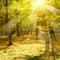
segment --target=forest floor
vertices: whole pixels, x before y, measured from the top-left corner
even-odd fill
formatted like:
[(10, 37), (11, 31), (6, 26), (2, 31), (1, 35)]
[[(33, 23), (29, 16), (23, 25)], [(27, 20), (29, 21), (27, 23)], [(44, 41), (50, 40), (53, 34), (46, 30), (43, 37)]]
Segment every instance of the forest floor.
[[(45, 53), (45, 41), (42, 40), (35, 40), (34, 38), (36, 38), (36, 37), (33, 37), (33, 38), (29, 37), (28, 38), (26, 36), (23, 36), (24, 37), (20, 36), (20, 37), (12, 36), (11, 42), (12, 41), (12, 45), (6, 48), (5, 48), (8, 45), (9, 42), (8, 42), (8, 37), (4, 36), (4, 37), (0, 37), (0, 49), (2, 49), (2, 50), (0, 50), (0, 60), (29, 60), (29, 58), (31, 58), (32, 56), (34, 57), (34, 56), (38, 56)], [(56, 60), (60, 60), (60, 41), (58, 40), (58, 41), (54, 41), (54, 46), (55, 46), (55, 54), (56, 54)], [(30, 59), (30, 60), (42, 60), (42, 59)], [(51, 46), (50, 46), (50, 52), (51, 52)], [(50, 60), (52, 60), (51, 58)], [(3, 48), (3, 49), (2, 48)], [(4, 48), (5, 48), (5, 49)]]

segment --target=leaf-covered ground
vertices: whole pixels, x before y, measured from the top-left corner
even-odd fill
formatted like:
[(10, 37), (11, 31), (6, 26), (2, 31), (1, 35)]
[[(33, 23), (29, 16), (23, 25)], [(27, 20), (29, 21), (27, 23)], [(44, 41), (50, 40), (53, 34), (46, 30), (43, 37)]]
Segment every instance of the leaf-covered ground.
[[(45, 41), (42, 41), (42, 40), (29, 40), (29, 39), (26, 39), (26, 40), (20, 41), (19, 39), (16, 41), (16, 38), (14, 38), (14, 39), (12, 38), (13, 39), (12, 42), (13, 44), (5, 49), (0, 50), (0, 60), (29, 60), (30, 59), (30, 60), (43, 60), (40, 58), (45, 57), (43, 56), (45, 51)], [(55, 42), (55, 54), (56, 56), (55, 56), (56, 60), (60, 60), (60, 44), (59, 44), (59, 41), (54, 41)], [(7, 45), (8, 42), (5, 43), (5, 41), (7, 41), (6, 39), (3, 43), (0, 42), (1, 43), (0, 45), (0, 47), (5, 47), (5, 44)], [(50, 60), (53, 60), (52, 57), (50, 56)], [(3, 44), (1, 45), (1, 44)], [(19, 37), (20, 38), (20, 37)], [(41, 56), (42, 55), (42, 56)]]

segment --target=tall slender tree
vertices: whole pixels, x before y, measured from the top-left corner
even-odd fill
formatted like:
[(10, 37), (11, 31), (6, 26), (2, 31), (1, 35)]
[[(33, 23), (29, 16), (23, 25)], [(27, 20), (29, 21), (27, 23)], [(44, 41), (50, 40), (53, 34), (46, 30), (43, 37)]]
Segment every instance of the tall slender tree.
[[(8, 23), (8, 0), (5, 1), (5, 6), (6, 6), (6, 14), (5, 15), (6, 18), (5, 18), (5, 24), (7, 24)], [(9, 34), (9, 46), (13, 43), (11, 42), (11, 34)], [(7, 27), (6, 30), (9, 30)], [(8, 26), (7, 26), (8, 27)]]
[(5, 7), (6, 5), (6, 12), (5, 17), (6, 15), (5, 23), (8, 23), (8, 0), (6, 0)]

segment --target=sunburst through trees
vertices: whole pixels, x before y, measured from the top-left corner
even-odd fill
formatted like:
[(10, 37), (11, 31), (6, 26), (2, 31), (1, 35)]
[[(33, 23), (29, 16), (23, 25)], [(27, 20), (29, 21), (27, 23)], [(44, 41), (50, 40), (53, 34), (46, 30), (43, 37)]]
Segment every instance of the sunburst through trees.
[[(26, 58), (25, 57), (26, 55), (26, 54), (24, 54), (25, 56), (22, 57), (24, 57), (23, 59), (24, 60), (24, 58), (26, 59), (27, 60), (31, 59), (29, 60), (55, 60), (60, 58), (60, 49), (59, 51), (60, 47), (59, 45), (60, 39), (60, 1), (58, 0), (1, 0), (0, 3), (0, 44), (1, 42), (0, 47), (1, 45), (0, 49), (4, 49), (2, 50), (6, 51), (4, 50), (10, 48), (11, 45), (14, 49), (12, 50), (16, 49), (14, 48), (15, 46), (13, 45), (17, 45), (18, 48), (20, 48), (20, 46), (21, 44), (22, 46), (23, 48), (21, 48), (23, 51), (24, 47), (23, 46), (26, 46), (23, 44), (26, 44), (27, 48), (26, 47), (27, 51), (30, 51), (31, 48), (29, 48), (29, 47), (31, 43), (32, 48), (33, 46), (32, 50), (31, 51), (33, 51), (33, 50), (36, 51), (33, 48), (35, 48), (37, 48), (35, 49), (40, 51), (38, 57), (37, 55), (32, 55), (34, 56), (33, 58), (31, 54), (31, 56), (28, 54)], [(20, 50), (20, 49), (19, 50), (17, 49), (19, 53), (21, 53)], [(20, 56), (19, 58), (16, 59), (20, 59), (22, 60)], [(41, 47), (39, 46), (43, 46), (43, 50)], [(43, 51), (43, 52), (41, 55), (40, 53)], [(27, 52), (24, 50), (27, 54), (28, 52)], [(6, 57), (5, 59), (7, 60)], [(33, 54), (33, 52), (31, 53)], [(35, 47), (36, 46), (38, 47)], [(40, 49), (42, 50), (39, 50)], [(38, 52), (37, 53), (38, 55)]]

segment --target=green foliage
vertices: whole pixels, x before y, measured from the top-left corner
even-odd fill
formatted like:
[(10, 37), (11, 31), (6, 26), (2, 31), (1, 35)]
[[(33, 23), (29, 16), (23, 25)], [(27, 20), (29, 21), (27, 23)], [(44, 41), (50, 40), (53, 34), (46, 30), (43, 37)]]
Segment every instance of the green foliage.
[[(41, 26), (42, 27), (41, 25), (41, 21), (43, 23), (44, 18), (47, 21), (47, 27), (49, 25), (48, 20), (51, 20), (51, 24), (54, 19), (54, 22), (56, 22), (57, 24), (56, 24), (56, 26), (60, 27), (60, 23), (57, 23), (57, 20), (59, 20), (60, 18), (59, 18), (60, 16), (58, 15), (59, 17), (57, 17), (57, 15), (52, 14), (50, 11), (47, 10), (46, 8), (44, 9), (39, 8), (35, 10), (34, 13), (32, 14), (32, 6), (31, 5), (32, 0), (7, 0), (8, 1), (8, 22), (10, 22), (12, 20), (13, 21), (13, 19), (15, 19), (19, 21), (19, 29), (23, 30), (25, 32), (25, 31), (28, 32), (29, 29), (31, 28), (32, 29), (31, 27), (28, 26), (32, 25), (33, 28), (35, 23), (34, 22), (36, 18), (36, 22), (38, 23), (36, 24), (37, 26)], [(2, 26), (5, 25), (5, 19), (7, 18), (5, 16), (6, 15), (6, 6), (5, 5), (6, 5), (6, 0), (2, 0), (0, 1), (0, 21), (3, 21), (3, 22), (0, 22), (0, 26)], [(50, 4), (51, 6), (54, 6), (56, 8), (60, 9), (60, 3), (59, 0), (50, 0), (51, 3)], [(28, 17), (31, 15), (31, 18)], [(35, 16), (35, 15), (37, 15)], [(49, 17), (51, 17), (49, 18)], [(32, 15), (31, 14), (32, 14)], [(56, 21), (55, 21), (56, 20)], [(54, 26), (55, 26), (55, 25)]]

